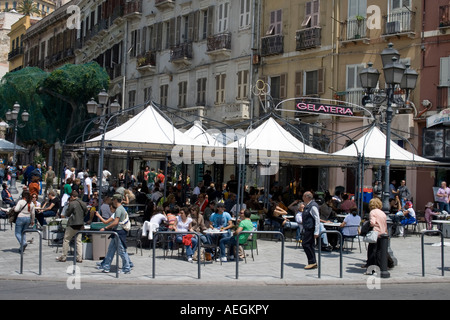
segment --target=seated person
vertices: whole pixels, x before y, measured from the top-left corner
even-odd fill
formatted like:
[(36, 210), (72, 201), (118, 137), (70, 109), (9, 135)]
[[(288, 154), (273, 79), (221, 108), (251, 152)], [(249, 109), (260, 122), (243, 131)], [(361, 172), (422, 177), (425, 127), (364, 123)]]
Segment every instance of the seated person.
[(344, 220), (341, 224), (340, 227), (342, 228), (341, 231), (344, 237), (353, 237), (359, 234), (359, 227), (361, 223), (361, 217), (358, 215), (356, 210), (352, 210), (351, 214), (347, 215)]
[(324, 202), (319, 208), (320, 219), (324, 221), (328, 221), (332, 219), (333, 216), (335, 216), (335, 213), (332, 206), (333, 204), (333, 200), (331, 196), (330, 195), (326, 195), (328, 196), (325, 196)]
[(46, 217), (54, 217), (57, 215), (58, 211), (60, 208), (60, 199), (57, 195), (55, 190), (51, 190), (48, 194), (48, 200), (40, 210), (36, 213), (36, 217), (41, 225), (43, 226), (43, 225), (47, 224), (45, 220)]
[(267, 217), (275, 224), (275, 226), (281, 227), (283, 228), (298, 229), (299, 226), (298, 226), (297, 222), (292, 222), (282, 216), (287, 215), (287, 211), (280, 207), (278, 203), (273, 201), (267, 213)]
[(145, 221), (142, 228), (142, 237), (146, 237), (148, 234), (148, 239), (151, 240), (153, 239), (153, 233), (157, 231), (157, 230), (163, 222), (167, 222), (168, 218), (166, 214), (163, 210), (162, 207), (158, 207), (154, 212), (152, 216), (149, 221)]
[(404, 227), (405, 225), (414, 224), (417, 222), (416, 219), (416, 215), (411, 201), (407, 201), (405, 204), (405, 207), (402, 213), (403, 213), (403, 218), (400, 222), (400, 225), (398, 229), (399, 235), (398, 233), (399, 236), (403, 236), (404, 232)]
[[(234, 247), (236, 247), (236, 235), (243, 231), (252, 231), (254, 226), (250, 218), (251, 214), (251, 210), (241, 210), (239, 215), (241, 220), (237, 229), (233, 235), (228, 237), (224, 237), (220, 240), (219, 244), (220, 250), (220, 261), (227, 262), (226, 251), (225, 247), (228, 243), (230, 246), (230, 256), (234, 256), (235, 251)], [(248, 238), (250, 234), (246, 233), (246, 234), (239, 235), (239, 244), (241, 245), (246, 243)]]
[(433, 211), (434, 203), (432, 202), (428, 202), (425, 206), (425, 216), (426, 226), (427, 230), (432, 230), (432, 222), (433, 216), (435, 216), (439, 214)]
[(2, 184), (3, 189), (1, 193), (2, 195), (2, 201), (7, 204), (11, 207), (15, 206), (16, 204), (10, 192), (7, 188), (7, 184), (5, 183)]
[(356, 207), (356, 206), (355, 202), (349, 198), (349, 195), (345, 193), (345, 194), (341, 195), (343, 200), (340, 206), (341, 212), (344, 213), (349, 213), (352, 211), (350, 210)]

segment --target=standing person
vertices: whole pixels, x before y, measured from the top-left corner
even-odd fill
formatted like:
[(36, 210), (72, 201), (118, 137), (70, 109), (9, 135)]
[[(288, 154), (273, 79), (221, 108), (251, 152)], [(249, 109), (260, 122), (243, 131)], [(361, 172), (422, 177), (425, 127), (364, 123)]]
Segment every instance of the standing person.
[(105, 273), (109, 273), (110, 271), (111, 264), (117, 249), (118, 253), (122, 260), (122, 272), (128, 275), (131, 271), (132, 264), (126, 250), (127, 250), (126, 241), (127, 232), (123, 229), (123, 225), (127, 217), (127, 212), (121, 204), (122, 200), (122, 194), (114, 194), (112, 200), (111, 212), (115, 213), (111, 217), (113, 221), (105, 227), (99, 231), (115, 231), (118, 235), (118, 248), (116, 248), (116, 243), (115, 238), (110, 242), (106, 256), (102, 262), (98, 264), (97, 269), (101, 270)]
[(49, 166), (47, 171), (45, 175), (45, 182), (46, 184), (44, 192), (44, 196), (46, 197), (49, 190), (53, 190), (53, 185), (54, 179), (56, 176), (55, 172), (53, 171), (52, 166)]
[(438, 207), (439, 211), (443, 211), (450, 212), (449, 200), (450, 192), (450, 188), (448, 188), (446, 182), (442, 180), (441, 184), (441, 188), (439, 188), (436, 195), (437, 197)]
[[(71, 196), (69, 200), (69, 205), (64, 215), (69, 218), (68, 219), (67, 225), (64, 236), (62, 254), (61, 256), (56, 258), (57, 261), (64, 262), (66, 261), (69, 248), (70, 241), (78, 232), (84, 228), (84, 217), (87, 215), (88, 211), (86, 204), (78, 198), (78, 192), (72, 190)], [(79, 234), (76, 239), (76, 248), (77, 254), (76, 261), (80, 263), (82, 260), (82, 249), (81, 234)]]
[(155, 183), (155, 180), (157, 175), (154, 168), (151, 168), (151, 169), (147, 176), (148, 176), (148, 185), (147, 185), (149, 190), (152, 191), (154, 187)]
[(389, 197), (391, 198), (395, 198), (395, 197), (398, 193), (396, 186), (395, 188), (396, 181), (397, 180), (393, 179), (390, 184), (389, 187), (389, 194), (390, 192)]
[(147, 184), (148, 187), (150, 182), (149, 180), (149, 176), (150, 170), (148, 166), (146, 166), (143, 172), (143, 175), (144, 183)]
[(308, 191), (303, 194), (303, 199), (305, 206), (302, 215), (303, 232), (302, 237), (302, 245), (305, 252), (307, 256), (308, 261), (308, 265), (303, 269), (309, 270), (317, 268), (317, 264), (315, 254), (315, 248), (314, 250), (315, 241), (319, 236), (320, 224), (319, 207), (317, 203), (313, 200), (313, 194)]
[(406, 181), (404, 180), (401, 181), (401, 185), (398, 189), (397, 192), (402, 203), (402, 207), (404, 207), (407, 201), (410, 201), (411, 197), (411, 194), (409, 190), (406, 185)]
[(102, 177), (102, 190), (100, 190), (100, 196), (102, 196), (104, 191), (105, 191), (108, 189), (109, 185), (109, 180), (112, 174), (111, 173), (106, 167), (103, 168)]
[(88, 203), (90, 201), (92, 194), (92, 181), (88, 174), (86, 172), (84, 175), (84, 190), (83, 201)]
[(23, 235), (23, 231), (29, 227), (34, 226), (35, 214), (35, 207), (31, 200), (31, 195), (28, 191), (24, 191), (22, 195), (22, 199), (18, 201), (17, 205), (14, 207), (14, 211), (19, 213), (16, 220), (15, 225), (15, 236), (19, 243), (20, 247), (20, 251), (24, 251), (27, 245), (25, 233)]
[[(378, 198), (374, 198), (369, 201), (370, 217), (370, 225), (374, 231), (378, 232), (378, 239), (376, 243), (369, 243), (367, 251), (367, 264), (361, 267), (367, 268), (373, 265), (379, 266), (381, 265), (380, 260), (381, 257), (380, 244), (379, 245), (381, 235), (386, 234), (387, 232), (387, 221), (386, 214), (382, 210), (382, 201)], [(365, 274), (370, 275), (373, 273), (366, 271)]]
[(39, 195), (40, 191), (39, 178), (38, 176), (33, 176), (31, 182), (28, 186), (30, 194), (35, 194)]

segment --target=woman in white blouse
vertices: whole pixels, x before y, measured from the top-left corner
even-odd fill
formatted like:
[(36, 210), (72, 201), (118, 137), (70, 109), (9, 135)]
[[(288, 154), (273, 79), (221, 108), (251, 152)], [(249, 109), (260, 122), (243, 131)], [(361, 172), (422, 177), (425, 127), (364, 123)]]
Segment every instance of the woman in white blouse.
[(31, 195), (28, 191), (24, 191), (22, 195), (22, 199), (18, 201), (18, 202), (14, 208), (14, 211), (19, 213), (15, 225), (15, 235), (18, 241), (20, 246), (20, 250), (25, 250), (27, 245), (25, 233), (22, 237), (24, 229), (25, 230), (29, 227), (34, 226), (35, 216), (35, 205), (33, 204)]

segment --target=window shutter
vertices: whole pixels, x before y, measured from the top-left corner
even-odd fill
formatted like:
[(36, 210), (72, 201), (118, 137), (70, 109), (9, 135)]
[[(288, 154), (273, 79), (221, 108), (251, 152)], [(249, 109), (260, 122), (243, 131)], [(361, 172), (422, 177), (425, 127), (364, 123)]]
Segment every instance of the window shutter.
[(325, 68), (324, 70), (323, 68), (318, 70), (318, 83), (317, 88), (318, 92), (316, 93), (320, 94), (324, 94), (325, 92)]
[(303, 71), (299, 71), (295, 73), (295, 96), (297, 97), (301, 97), (303, 94), (303, 88), (302, 84), (303, 76)]
[(449, 87), (450, 85), (450, 57), (441, 57), (440, 60), (440, 81), (439, 85), (445, 87)]
[(210, 6), (209, 8), (208, 6), (207, 19), (207, 36), (212, 36), (214, 33), (214, 6)]
[(285, 99), (287, 96), (287, 74), (285, 73), (280, 75), (280, 96), (278, 96), (282, 99)]
[(195, 43), (196, 42), (199, 40), (199, 22), (200, 12), (198, 9), (193, 15), (193, 22), (192, 39)]

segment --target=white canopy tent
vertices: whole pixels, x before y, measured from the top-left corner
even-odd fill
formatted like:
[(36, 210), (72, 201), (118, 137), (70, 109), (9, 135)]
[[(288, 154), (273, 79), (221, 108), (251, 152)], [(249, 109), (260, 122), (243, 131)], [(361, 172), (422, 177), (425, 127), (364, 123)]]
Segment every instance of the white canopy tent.
[(274, 118), (270, 117), (255, 129), (247, 132), (247, 135), (232, 143), (227, 145), (227, 148), (233, 148), (237, 149), (245, 147), (246, 150), (261, 150), (274, 152), (278, 152), (279, 160), (283, 162), (288, 162), (292, 164), (300, 163), (305, 165), (309, 164), (313, 164), (317, 165), (317, 161), (324, 160), (330, 160), (332, 159), (331, 155), (316, 149), (305, 144), (298, 139), (276, 122)]
[[(374, 125), (370, 130), (355, 142), (356, 148), (353, 144), (332, 154), (335, 156), (358, 157), (358, 153), (373, 164), (385, 164), (386, 146), (386, 136)], [(391, 165), (412, 166), (418, 166), (437, 165), (438, 162), (421, 157), (400, 147), (397, 143), (390, 141), (390, 155)]]
[(211, 146), (222, 147), (223, 147), (223, 143), (222, 143), (216, 139), (216, 138), (203, 128), (202, 124), (198, 121), (194, 121), (194, 123), (192, 127), (185, 131), (184, 130), (184, 134), (190, 137), (195, 140), (196, 140), (205, 145)]
[[(105, 145), (111, 144), (113, 148), (123, 148), (131, 150), (171, 152), (175, 145), (190, 146), (204, 146), (205, 144), (186, 135), (176, 128), (165, 118), (158, 111), (153, 105), (149, 104), (145, 109), (135, 116), (118, 127), (111, 130), (105, 133)], [(97, 147), (101, 145), (102, 135), (100, 135), (85, 142), (87, 147)]]

